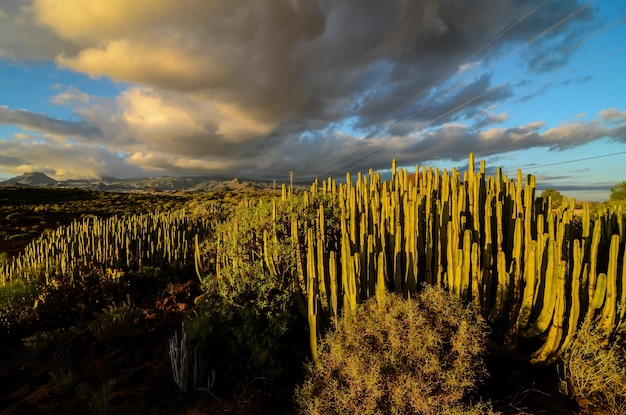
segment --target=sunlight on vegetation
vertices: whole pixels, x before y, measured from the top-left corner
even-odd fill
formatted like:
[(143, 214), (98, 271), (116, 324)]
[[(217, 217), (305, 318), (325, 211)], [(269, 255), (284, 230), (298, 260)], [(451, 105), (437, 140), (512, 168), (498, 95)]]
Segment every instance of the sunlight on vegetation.
[[(291, 398), (276, 403), (267, 398), (274, 393), (291, 397), (298, 383), (297, 403), (304, 413), (403, 413), (476, 413), (490, 410), (476, 391), (486, 374), (483, 361), (486, 351), (507, 361), (539, 368), (563, 368), (563, 391), (581, 406), (623, 408), (621, 339), (626, 318), (626, 211), (619, 197), (595, 206), (579, 204), (550, 188), (537, 197), (535, 178), (521, 173), (510, 179), (498, 169), (491, 177), (482, 162), (477, 170), (471, 154), (467, 172), (415, 168), (415, 175), (393, 164), (391, 180), (383, 181), (378, 173), (347, 175), (345, 181), (317, 180), (306, 191), (284, 188), (282, 193), (192, 195), (180, 200), (128, 197), (155, 210), (124, 214), (123, 196), (111, 196), (112, 205), (106, 205), (107, 196), (96, 192), (50, 193), (50, 204), (30, 200), (36, 192), (11, 190), (21, 205), (2, 205), (3, 241), (12, 243), (23, 227), (40, 235), (16, 252), (0, 253), (0, 335), (25, 345), (31, 352), (70, 349), (67, 339), (82, 337), (114, 347), (160, 319), (168, 325), (156, 342), (165, 354), (169, 340), (179, 350), (164, 369), (169, 374), (172, 391), (200, 394), (226, 410), (279, 405), (284, 413), (295, 409)], [(101, 376), (83, 394), (94, 413), (109, 400), (114, 380)], [(63, 391), (86, 382), (78, 366), (49, 367), (50, 376)], [(193, 369), (184, 357), (201, 356), (203, 372), (192, 378)], [(179, 338), (173, 336), (182, 321), (185, 326)], [(79, 214), (57, 219), (80, 206)], [(100, 201), (90, 209), (83, 203)]]
[(620, 326), (614, 338), (608, 343), (604, 330), (598, 325), (596, 321), (586, 320), (578, 332), (570, 348), (563, 359), (563, 378), (561, 386), (564, 391), (578, 401), (583, 409), (590, 411), (594, 409), (609, 411), (612, 415), (626, 414), (626, 328), (624, 324)]
[(483, 320), (450, 294), (439, 288), (427, 287), (417, 298), (405, 299), (395, 294), (390, 295), (383, 307), (373, 299), (359, 306), (355, 315), (344, 315), (321, 343), (319, 364), (308, 364), (306, 381), (297, 391), (297, 400), (302, 412), (308, 414), (399, 414), (408, 413), (431, 414), (490, 414), (488, 404), (467, 404), (468, 393), (473, 392), (486, 375), (483, 359), (486, 352), (487, 331)]

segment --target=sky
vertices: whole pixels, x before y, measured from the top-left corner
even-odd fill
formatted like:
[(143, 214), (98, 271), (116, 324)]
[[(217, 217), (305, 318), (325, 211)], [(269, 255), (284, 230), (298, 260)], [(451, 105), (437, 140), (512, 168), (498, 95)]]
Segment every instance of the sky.
[(299, 182), (363, 171), (389, 169), (393, 158), (413, 172), (415, 166), (465, 170), (470, 151), (491, 171), (500, 166), (511, 179), (519, 170), (536, 176), (538, 191), (550, 187), (578, 200), (601, 201), (609, 198), (610, 188), (626, 179), (626, 2), (609, 0), (228, 0), (0, 0), (0, 180), (31, 172), (43, 172), (57, 180), (108, 177), (122, 178), (207, 175), (287, 182), (290, 170)]

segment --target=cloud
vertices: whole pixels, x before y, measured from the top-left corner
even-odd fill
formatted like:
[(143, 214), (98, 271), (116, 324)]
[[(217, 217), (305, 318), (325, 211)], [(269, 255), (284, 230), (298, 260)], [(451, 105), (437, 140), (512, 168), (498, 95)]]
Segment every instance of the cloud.
[(89, 95), (72, 86), (70, 86), (64, 91), (52, 97), (51, 102), (56, 105), (68, 106), (73, 104), (77, 104), (79, 105), (88, 103), (90, 99)]
[(607, 121), (614, 122), (624, 122), (625, 119), (626, 121), (626, 111), (620, 111), (619, 109), (615, 108), (609, 108), (599, 112), (599, 114), (601, 118)]
[(505, 112), (498, 114), (488, 112), (483, 116), (476, 121), (473, 127), (475, 129), (481, 129), (490, 125), (495, 124), (499, 124), (503, 123), (507, 121), (509, 117), (508, 112)]
[(182, 50), (174, 44), (169, 45), (135, 42), (131, 42), (127, 40), (118, 40), (107, 43), (105, 47), (84, 49), (75, 57), (58, 56), (57, 63), (61, 66), (96, 77), (106, 76), (115, 80), (133, 82), (184, 90), (193, 90), (199, 88), (209, 88), (218, 86), (230, 80), (228, 71), (217, 63), (189, 51)]
[(74, 54), (80, 51), (80, 47), (71, 41), (65, 40), (56, 35), (49, 27), (38, 24), (33, 15), (26, 11), (30, 4), (30, 0), (0, 0), (0, 58), (9, 59), (14, 61), (29, 60), (52, 60), (60, 53)]
[[(199, 174), (244, 177), (271, 180), (283, 177), (289, 171), (295, 171), (301, 181), (341, 174), (348, 170), (353, 172), (387, 168), (392, 157), (401, 165), (413, 165), (438, 160), (463, 161), (471, 151), (479, 157), (487, 157), (512, 151), (533, 148), (544, 148), (551, 151), (560, 151), (605, 138), (617, 141), (624, 140), (626, 128), (625, 112), (614, 108), (602, 111), (595, 119), (587, 120), (578, 119), (550, 128), (543, 122), (535, 122), (515, 127), (482, 129), (459, 123), (446, 123), (434, 129), (426, 130), (407, 128), (404, 134), (361, 137), (338, 129), (312, 128), (303, 133), (296, 127), (282, 126), (262, 140), (234, 141), (228, 136), (220, 134), (217, 125), (210, 120), (214, 114), (200, 116), (200, 107), (195, 107), (192, 102), (179, 102), (177, 106), (148, 90), (125, 91), (117, 101), (120, 106), (119, 119), (101, 131), (102, 137), (97, 141), (83, 139), (70, 142), (55, 133), (58, 129), (54, 122), (40, 123), (39, 128), (44, 134), (20, 133), (22, 139), (11, 142), (0, 140), (0, 153), (14, 161), (10, 163), (12, 170), (26, 166), (30, 169), (53, 171), (58, 175), (69, 173), (67, 160), (71, 160), (72, 173), (84, 172), (88, 176), (100, 175), (121, 177), (169, 174)], [(96, 117), (97, 111), (85, 107), (84, 114), (94, 117), (93, 122), (104, 122)], [(24, 118), (29, 118), (23, 111), (16, 111)], [(505, 119), (505, 113), (494, 118)], [(47, 151), (55, 156), (46, 157)]]
[[(181, 0), (174, 2), (167, 0), (34, 0), (0, 1), (0, 58), (54, 60), (58, 66), (98, 78), (106, 76), (126, 88), (115, 98), (96, 97), (70, 86), (50, 99), (53, 104), (73, 106), (77, 120), (60, 120), (31, 112), (0, 107), (0, 122), (43, 133), (37, 136), (41, 146), (28, 141), (11, 150), (28, 165), (63, 170), (60, 160), (28, 159), (26, 149), (50, 149), (53, 143), (72, 143), (85, 171), (124, 175), (169, 172), (244, 175), (271, 178), (299, 169), (312, 177), (353, 168), (384, 167), (397, 153), (408, 163), (439, 158), (464, 159), (470, 150), (486, 155), (526, 146), (564, 148), (605, 133), (617, 140), (620, 119), (607, 113), (617, 124), (608, 126), (600, 119), (546, 130), (538, 124), (480, 130), (506, 120), (507, 113), (495, 114), (497, 105), (513, 97), (514, 87), (506, 83), (496, 85), (489, 64), (531, 38), (523, 58), (529, 67), (551, 56), (561, 44), (574, 41), (593, 25), (591, 8), (578, 12), (580, 1), (552, 0), (503, 36), (499, 35), (537, 5), (517, 0), (408, 1), (404, 0)], [(90, 150), (104, 161), (89, 171)], [(572, 18), (550, 30), (552, 24), (572, 14)], [(460, 83), (454, 75), (466, 76)], [(68, 158), (72, 149), (63, 147)], [(471, 74), (485, 67), (477, 77)]]
[[(91, 0), (88, 5), (81, 1), (34, 0), (27, 16), (60, 39), (75, 45), (74, 50), (61, 50), (56, 56), (59, 65), (97, 77), (105, 76), (120, 81), (179, 92), (204, 91), (209, 100), (218, 100), (247, 113), (254, 113), (260, 121), (279, 123), (311, 117), (332, 121), (348, 116), (360, 116), (364, 125), (375, 121), (381, 114), (397, 108), (454, 68), (463, 69), (469, 51), (477, 51), (516, 19), (529, 13), (532, 5), (513, 0), (444, 2), (432, 0), (423, 2), (356, 0), (338, 2), (327, 0), (285, 0), (231, 1), (207, 0), (155, 1)], [(579, 7), (577, 2), (561, 0), (541, 8), (484, 53), (485, 63), (500, 50), (529, 39)], [(575, 33), (576, 24), (589, 20), (591, 11), (583, 11), (566, 24), (548, 32), (528, 52), (529, 64), (555, 47), (554, 42)], [(464, 94), (452, 94), (440, 107), (452, 108), (468, 100)], [(490, 80), (486, 77), (473, 83), (473, 87), (482, 86), (483, 90), (469, 89), (474, 93), (485, 92)], [(476, 101), (467, 108), (479, 108), (484, 102)]]
[[(104, 38), (110, 38), (130, 30), (144, 31), (154, 24), (164, 23), (168, 17), (168, 13), (174, 8), (168, 0), (138, 0), (131, 2), (120, 0), (94, 0), (87, 2), (76, 0), (65, 0), (62, 5), (53, 0), (35, 0), (27, 9), (39, 23), (52, 29), (61, 37), (78, 43), (85, 44), (98, 41)], [(189, 2), (184, 0), (178, 3), (178, 10), (184, 9)], [(186, 9), (187, 14), (192, 10)]]
[(15, 175), (19, 175), (28, 172), (43, 172), (58, 180), (81, 178), (97, 178), (105, 176), (128, 177), (137, 177), (145, 174), (145, 170), (128, 164), (126, 160), (110, 150), (97, 145), (73, 144), (58, 142), (52, 137), (44, 135), (31, 134), (29, 140), (23, 135), (22, 139), (11, 141), (4, 139), (0, 139), (0, 163), (3, 167), (3, 172)]
[(88, 123), (80, 121), (71, 121), (61, 120), (49, 117), (43, 114), (29, 112), (25, 110), (16, 110), (0, 105), (0, 124), (20, 126), (25, 129), (45, 132), (73, 137), (96, 138), (100, 135), (100, 131), (94, 126)]
[[(576, 49), (576, 45), (583, 39), (589, 29), (597, 27), (594, 10), (591, 6), (591, 2), (585, 3), (571, 2), (567, 5), (563, 2), (547, 2), (542, 8), (542, 12), (536, 15), (533, 19), (525, 21), (514, 30), (516, 36), (520, 33), (525, 33), (524, 39), (529, 39), (522, 51), (522, 55), (526, 62), (528, 68), (538, 72), (548, 72), (564, 66), (569, 60), (572, 50)], [(588, 30), (580, 30), (582, 24)], [(536, 31), (537, 27), (542, 27), (542, 31)]]

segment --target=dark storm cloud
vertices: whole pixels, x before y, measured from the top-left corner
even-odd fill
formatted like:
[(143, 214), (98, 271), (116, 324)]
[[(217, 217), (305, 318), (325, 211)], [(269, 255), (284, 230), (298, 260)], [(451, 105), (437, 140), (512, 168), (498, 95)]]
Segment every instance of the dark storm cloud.
[(13, 61), (26, 60), (52, 60), (60, 53), (77, 53), (81, 50), (79, 46), (70, 41), (64, 40), (57, 36), (50, 28), (38, 25), (30, 14), (25, 12), (32, 2), (28, 0), (0, 0), (0, 58), (9, 59)]
[[(570, 53), (575, 47), (586, 35), (589, 29), (597, 26), (597, 22), (594, 21), (595, 13), (591, 2), (584, 3), (574, 2), (546, 2), (543, 13), (539, 13), (530, 20), (521, 24), (518, 30), (524, 34), (528, 40), (534, 40), (533, 45), (524, 49), (522, 53), (527, 63), (528, 67), (538, 72), (549, 72), (568, 64)], [(582, 30), (571, 21), (585, 25), (587, 30)], [(536, 30), (542, 28), (541, 32)]]
[[(443, 158), (461, 161), (470, 150), (484, 156), (515, 149), (542, 146), (554, 149), (577, 145), (606, 132), (619, 141), (620, 126), (606, 126), (600, 121), (571, 128), (559, 127), (545, 131), (541, 123), (506, 129), (480, 130), (499, 120), (488, 112), (513, 96), (516, 88), (508, 83), (496, 85), (490, 65), (519, 48), (528, 69), (545, 61), (542, 70), (551, 70), (565, 63), (573, 48), (550, 60), (564, 45), (573, 46), (594, 25), (592, 8), (581, 9), (581, 1), (555, 0), (548, 2), (513, 0), (229, 0), (139, 0), (131, 2), (124, 0), (38, 0), (14, 2), (0, 0), (0, 34), (12, 33), (14, 41), (0, 37), (0, 56), (55, 59), (58, 65), (94, 77), (107, 77), (128, 86), (115, 100), (100, 104), (72, 89), (52, 102), (73, 106), (81, 121), (56, 120), (44, 115), (0, 107), (0, 123), (56, 134), (92, 139), (96, 137), (112, 156), (102, 155), (105, 164), (127, 160), (132, 170), (244, 175), (269, 178), (293, 169), (306, 170), (308, 176), (327, 175), (352, 169), (385, 168), (396, 154), (407, 163)], [(476, 64), (479, 74), (471, 76), (463, 70)]]
[[(359, 117), (363, 125), (368, 125), (405, 104), (421, 92), (425, 94), (446, 73), (454, 74), (457, 67), (506, 28), (537, 6), (538, 2), (477, 0), (419, 1), (400, 0), (292, 1), (185, 1), (155, 9), (151, 21), (144, 21), (139, 15), (134, 22), (119, 14), (118, 28), (98, 15), (84, 14), (84, 20), (92, 19), (89, 30), (68, 25), (70, 18), (40, 10), (39, 20), (51, 25), (62, 38), (79, 41), (92, 36), (94, 43), (77, 54), (64, 53), (61, 64), (96, 76), (103, 75), (117, 79), (182, 91), (206, 90), (215, 99), (234, 103), (262, 120), (283, 122), (296, 118), (318, 118), (331, 122), (349, 116)], [(530, 66), (582, 31), (574, 29), (591, 20), (592, 10), (586, 9), (550, 31), (552, 25), (570, 15), (581, 6), (577, 1), (561, 0), (547, 3), (474, 59), (489, 59), (546, 31), (525, 52)], [(453, 108), (493, 87), (487, 75), (482, 81), (474, 81), (471, 97), (465, 94), (453, 94), (422, 116), (432, 119), (448, 108)], [(485, 101), (477, 100), (468, 104), (467, 109), (480, 108)], [(168, 57), (173, 63), (153, 64)], [(133, 54), (143, 52), (142, 60), (136, 59)]]

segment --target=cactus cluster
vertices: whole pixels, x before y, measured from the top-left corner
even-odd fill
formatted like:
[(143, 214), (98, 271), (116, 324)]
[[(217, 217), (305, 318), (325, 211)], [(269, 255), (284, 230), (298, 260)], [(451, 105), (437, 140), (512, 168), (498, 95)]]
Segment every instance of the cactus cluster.
[(144, 266), (155, 266), (184, 264), (193, 257), (194, 236), (200, 234), (205, 235), (211, 225), (207, 217), (191, 216), (182, 210), (178, 211), (118, 217), (102, 218), (90, 216), (44, 234), (27, 246), (21, 254), (4, 265), (0, 265), (0, 275), (2, 284), (17, 279), (44, 278), (47, 284), (51, 276), (72, 278), (84, 266), (98, 266), (104, 269), (137, 269)]
[[(574, 200), (564, 200), (553, 210), (551, 201), (536, 197), (535, 176), (518, 173), (511, 180), (497, 168), (494, 175), (487, 175), (484, 160), (476, 171), (473, 153), (469, 156), (469, 168), (464, 172), (415, 167), (415, 175), (393, 163), (388, 181), (377, 172), (347, 176), (341, 184), (332, 178), (314, 181), (309, 191), (297, 195), (283, 185), (281, 202), (266, 200), (258, 203), (272, 203), (263, 229), (250, 230), (250, 248), (219, 233), (234, 233), (237, 229), (223, 229), (215, 234), (214, 268), (206, 274), (199, 240), (212, 233), (215, 222), (210, 215), (190, 215), (182, 211), (138, 216), (84, 219), (41, 236), (18, 257), (0, 267), (2, 283), (18, 278), (59, 275), (73, 278), (82, 266), (93, 265), (114, 269), (171, 264), (194, 265), (200, 278), (224, 278), (221, 269), (236, 270), (247, 261), (257, 261), (262, 269), (279, 280), (294, 293), (297, 304), (309, 323), (312, 357), (316, 357), (318, 340), (326, 328), (335, 323), (339, 314), (355, 314), (358, 304), (373, 296), (382, 308), (388, 291), (412, 297), (423, 285), (441, 286), (475, 308), (492, 326), (492, 337), (503, 353), (518, 356), (535, 365), (549, 364), (560, 357), (585, 319), (596, 319), (608, 338), (626, 318), (626, 213), (616, 207), (592, 214), (587, 203), (577, 212)], [(232, 226), (248, 229), (243, 224), (234, 222)]]
[[(523, 358), (533, 364), (548, 364), (562, 355), (584, 318), (598, 318), (608, 337), (624, 319), (626, 297), (625, 212), (605, 210), (593, 218), (586, 203), (580, 215), (575, 215), (575, 200), (565, 201), (557, 211), (550, 208), (550, 202), (535, 197), (535, 177), (518, 171), (516, 179), (510, 179), (497, 168), (495, 176), (487, 175), (482, 161), (477, 172), (474, 168), (474, 155), (470, 153), (468, 170), (462, 174), (454, 169), (450, 172), (416, 167), (413, 178), (393, 162), (390, 180), (382, 181), (379, 173), (359, 174), (355, 182), (348, 173), (344, 183), (337, 183), (331, 178), (311, 186), (310, 194), (325, 193), (333, 199), (341, 211), (341, 225), (335, 246), (329, 245), (325, 234), (323, 213), (303, 231), (307, 238), (294, 238), (294, 252), (302, 252), (301, 281), (302, 294), (307, 300), (313, 357), (320, 328), (340, 312), (353, 314), (357, 303), (374, 296), (383, 302), (386, 290), (412, 296), (422, 284), (440, 285), (475, 307), (493, 327), (493, 336), (502, 352)], [(295, 221), (293, 227), (303, 226)]]

